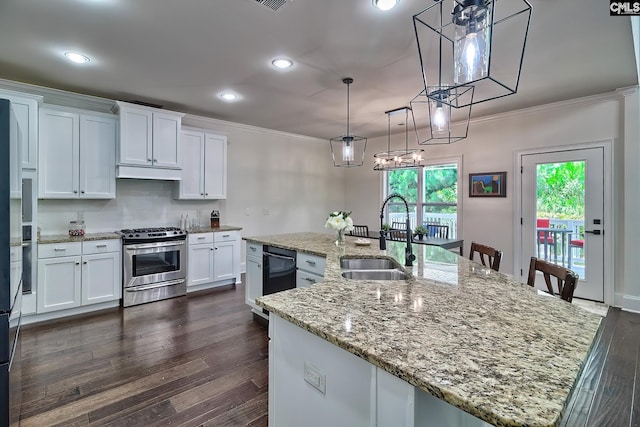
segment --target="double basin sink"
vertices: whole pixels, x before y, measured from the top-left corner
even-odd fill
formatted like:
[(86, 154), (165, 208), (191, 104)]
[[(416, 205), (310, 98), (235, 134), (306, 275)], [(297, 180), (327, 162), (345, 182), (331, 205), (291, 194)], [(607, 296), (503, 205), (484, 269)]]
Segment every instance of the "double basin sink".
[(408, 280), (411, 276), (402, 270), (401, 266), (393, 260), (385, 258), (342, 258), (340, 262), (342, 273), (342, 277), (353, 280)]

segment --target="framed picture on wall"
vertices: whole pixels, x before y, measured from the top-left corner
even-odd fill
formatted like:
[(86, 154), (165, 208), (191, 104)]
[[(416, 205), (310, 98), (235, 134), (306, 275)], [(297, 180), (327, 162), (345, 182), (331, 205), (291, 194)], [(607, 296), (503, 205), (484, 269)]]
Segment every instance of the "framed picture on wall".
[(487, 173), (469, 173), (469, 197), (506, 197), (506, 172), (491, 172)]

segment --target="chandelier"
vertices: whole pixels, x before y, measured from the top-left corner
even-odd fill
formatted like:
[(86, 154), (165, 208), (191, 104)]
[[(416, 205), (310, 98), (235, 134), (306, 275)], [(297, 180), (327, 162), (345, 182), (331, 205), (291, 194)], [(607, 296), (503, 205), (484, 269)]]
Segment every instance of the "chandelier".
[[(388, 119), (388, 138), (387, 151), (379, 152), (374, 154), (374, 170), (381, 171), (416, 167), (421, 165), (424, 158), (424, 149), (409, 149), (408, 144), (408, 124), (409, 126), (408, 117), (410, 108), (405, 106), (397, 109), (386, 111)], [(391, 116), (404, 113), (405, 145), (404, 149), (395, 150), (391, 150)]]
[(347, 125), (346, 134), (336, 137), (330, 138), (330, 147), (334, 165), (336, 167), (355, 167), (364, 165), (364, 155), (366, 147), (367, 138), (350, 134), (349, 123), (349, 86), (353, 81), (352, 77), (342, 78), (342, 82), (347, 85)]

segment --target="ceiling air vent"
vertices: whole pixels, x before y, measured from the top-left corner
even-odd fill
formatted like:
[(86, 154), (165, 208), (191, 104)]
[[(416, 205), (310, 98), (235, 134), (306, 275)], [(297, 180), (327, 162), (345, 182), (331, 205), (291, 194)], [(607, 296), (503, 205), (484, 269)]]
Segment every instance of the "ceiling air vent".
[(288, 2), (288, 0), (255, 0), (255, 2), (261, 5), (269, 8), (275, 11), (279, 10), (281, 7), (285, 6)]

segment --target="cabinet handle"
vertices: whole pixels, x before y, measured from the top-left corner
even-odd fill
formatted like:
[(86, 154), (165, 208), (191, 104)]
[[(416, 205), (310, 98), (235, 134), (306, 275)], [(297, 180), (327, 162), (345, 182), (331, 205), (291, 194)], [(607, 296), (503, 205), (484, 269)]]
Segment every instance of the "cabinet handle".
[(313, 284), (316, 283), (316, 280), (308, 277), (304, 277), (303, 279)]
[(315, 266), (316, 264), (316, 262), (314, 261), (307, 260), (306, 262), (310, 265)]
[(66, 248), (54, 248), (54, 251), (58, 252), (59, 251), (66, 251)]
[(100, 244), (95, 246), (98, 248), (105, 248), (108, 246), (105, 244)]
[(228, 234), (224, 234), (221, 236), (225, 238), (231, 236)]
[(201, 237), (197, 237), (198, 240), (203, 240), (207, 237), (202, 236)]

